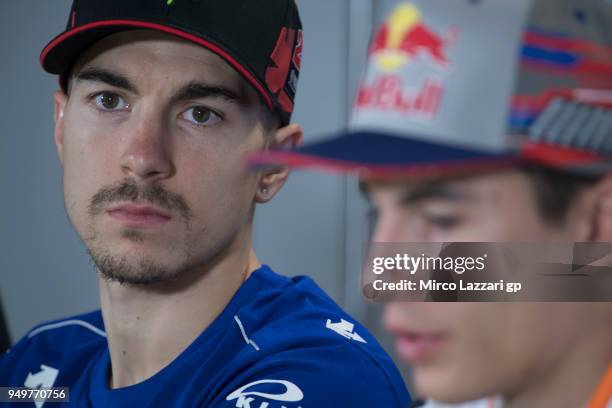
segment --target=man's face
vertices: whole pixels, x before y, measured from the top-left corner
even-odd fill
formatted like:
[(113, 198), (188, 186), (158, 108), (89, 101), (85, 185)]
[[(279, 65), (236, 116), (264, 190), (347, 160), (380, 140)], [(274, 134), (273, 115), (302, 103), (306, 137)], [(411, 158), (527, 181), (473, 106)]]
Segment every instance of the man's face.
[(173, 278), (183, 272), (197, 270), (208, 264), (223, 251), (230, 251), (247, 241), (258, 178), (257, 174), (249, 171), (244, 164), (244, 156), (262, 148), (266, 141), (259, 100), (253, 90), (220, 58), (199, 46), (158, 33), (143, 30), (122, 32), (98, 42), (79, 59), (72, 73), (69, 96), (56, 92), (56, 141), (64, 170), (65, 205), (71, 221), (86, 244), (98, 267), (108, 277), (132, 283), (149, 283)]
[(367, 186), (370, 198), (378, 214), (378, 220), (372, 240), (376, 242), (519, 242), (532, 241), (537, 242), (548, 241), (571, 242), (575, 241), (576, 226), (570, 222), (565, 224), (552, 226), (545, 223), (538, 212), (534, 190), (527, 177), (521, 172), (516, 170), (498, 172), (462, 178), (410, 183), (372, 183)]
[[(611, 308), (586, 304), (540, 303), (440, 303), (397, 302), (386, 305), (385, 326), (397, 336), (396, 348), (401, 358), (412, 364), (416, 388), (426, 396), (447, 402), (459, 402), (474, 399), (499, 392), (509, 395), (519, 389), (524, 389), (535, 376), (554, 370), (553, 366), (583, 336), (598, 327), (606, 327)], [(365, 186), (379, 214), (373, 242), (510, 242), (577, 241), (579, 228), (570, 212), (567, 222), (552, 226), (543, 221), (539, 214), (532, 185), (521, 171), (502, 171), (484, 175), (419, 183), (370, 183)]]

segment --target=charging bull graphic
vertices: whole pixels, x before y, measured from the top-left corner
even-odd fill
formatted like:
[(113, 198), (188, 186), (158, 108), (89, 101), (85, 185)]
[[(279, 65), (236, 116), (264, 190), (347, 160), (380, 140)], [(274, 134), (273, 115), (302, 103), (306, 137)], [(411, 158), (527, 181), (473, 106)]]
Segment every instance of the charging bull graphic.
[(446, 47), (452, 43), (457, 35), (456, 30), (451, 30), (443, 37), (437, 34), (423, 22), (423, 17), (419, 9), (411, 4), (403, 4), (396, 8), (387, 22), (379, 31), (373, 40), (371, 51), (380, 68), (386, 71), (393, 71), (421, 56), (427, 55), (434, 64), (444, 67), (448, 65), (448, 58), (446, 54)]
[(405, 3), (398, 6), (375, 36), (370, 49), (370, 58), (374, 65), (376, 74), (367, 85), (362, 86), (357, 96), (357, 106), (374, 108), (386, 111), (398, 111), (405, 115), (415, 116), (425, 120), (433, 120), (437, 116), (444, 91), (444, 78), (452, 64), (448, 54), (449, 49), (458, 37), (458, 29), (454, 28), (448, 29), (444, 35), (440, 35), (425, 22), (421, 10), (411, 3)]

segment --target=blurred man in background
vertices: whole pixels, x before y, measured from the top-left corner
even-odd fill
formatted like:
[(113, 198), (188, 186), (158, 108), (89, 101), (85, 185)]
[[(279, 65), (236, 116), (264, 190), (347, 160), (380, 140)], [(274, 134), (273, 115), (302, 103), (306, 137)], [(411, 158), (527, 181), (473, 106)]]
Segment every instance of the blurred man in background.
[[(357, 96), (351, 131), (347, 135), (294, 150), (272, 153), (253, 158), (254, 164), (277, 163), (359, 172), (363, 186), (379, 215), (373, 242), (612, 242), (612, 3), (600, 0), (524, 0), (456, 1), (430, 0), (400, 3), (372, 40), (366, 75)], [(413, 366), (415, 386), (420, 394), (430, 399), (425, 406), (532, 408), (569, 407), (612, 408), (612, 303), (438, 303), (394, 302), (386, 306), (385, 325), (396, 335), (398, 355)]]

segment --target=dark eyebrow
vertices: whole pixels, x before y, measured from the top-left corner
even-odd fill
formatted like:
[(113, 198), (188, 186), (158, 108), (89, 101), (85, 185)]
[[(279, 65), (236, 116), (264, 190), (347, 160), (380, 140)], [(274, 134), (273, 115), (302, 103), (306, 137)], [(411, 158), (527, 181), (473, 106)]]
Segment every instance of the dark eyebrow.
[(204, 98), (221, 98), (231, 102), (240, 102), (242, 98), (240, 97), (239, 93), (220, 85), (213, 85), (197, 82), (191, 82), (186, 85), (176, 92), (172, 99), (175, 102)]
[(445, 184), (424, 184), (426, 185), (419, 186), (404, 193), (400, 196), (400, 203), (405, 205), (408, 204), (416, 204), (424, 201), (433, 200), (449, 201), (453, 202), (462, 201), (468, 201), (474, 198), (470, 193), (467, 193), (461, 189), (449, 186)]
[(130, 82), (128, 78), (123, 75), (102, 68), (98, 68), (90, 67), (92, 68), (87, 68), (80, 72), (75, 78), (79, 81), (88, 81), (101, 82), (117, 88), (121, 88), (132, 92), (137, 93), (136, 87)]

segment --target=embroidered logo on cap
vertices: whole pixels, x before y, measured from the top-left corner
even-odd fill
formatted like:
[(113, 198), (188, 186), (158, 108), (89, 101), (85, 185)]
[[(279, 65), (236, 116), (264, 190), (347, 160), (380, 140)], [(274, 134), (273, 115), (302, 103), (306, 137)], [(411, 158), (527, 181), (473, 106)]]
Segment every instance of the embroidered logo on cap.
[[(357, 100), (357, 108), (372, 107), (384, 110), (395, 110), (408, 115), (416, 115), (430, 120), (437, 116), (444, 89), (443, 78), (451, 67), (451, 62), (448, 51), (458, 37), (458, 29), (450, 27), (443, 36), (426, 23), (420, 9), (411, 3), (405, 3), (397, 7), (375, 36), (370, 51), (370, 58), (378, 73), (371, 83), (361, 88)], [(405, 74), (410, 69), (410, 75)]]
[(283, 27), (271, 56), (269, 65), (266, 71), (266, 81), (269, 88), (276, 97), (278, 104), (284, 112), (291, 112), (293, 109), (293, 100), (295, 96), (298, 78), (300, 69), (303, 44), (302, 30), (299, 30)]
[(371, 50), (372, 57), (376, 62), (381, 70), (389, 72), (396, 71), (404, 65), (424, 56), (428, 56), (431, 64), (446, 67), (449, 62), (446, 50), (447, 44), (452, 38), (444, 38), (433, 30), (424, 22), (422, 13), (417, 7), (411, 4), (404, 4), (397, 7), (388, 20), (381, 28), (374, 39)]

